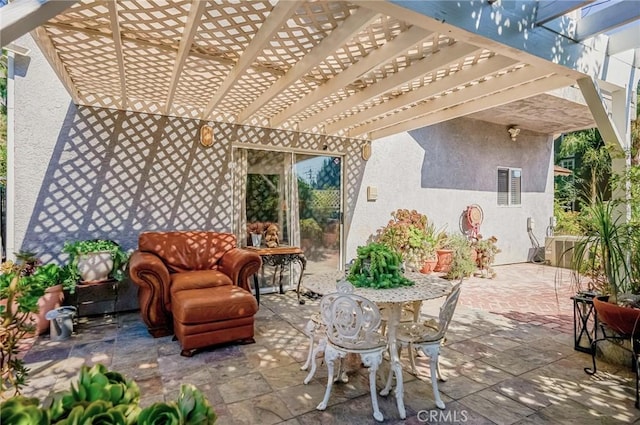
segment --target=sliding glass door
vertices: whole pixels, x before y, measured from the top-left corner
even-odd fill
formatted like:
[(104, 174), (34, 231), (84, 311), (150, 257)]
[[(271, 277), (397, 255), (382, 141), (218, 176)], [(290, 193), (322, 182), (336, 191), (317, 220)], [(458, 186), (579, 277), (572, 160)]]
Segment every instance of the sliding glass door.
[[(342, 162), (341, 157), (241, 148), (234, 148), (234, 190), (233, 203), (235, 211), (234, 228), (241, 246), (252, 246), (250, 233), (264, 233), (268, 224), (276, 224), (279, 230), (278, 237), (281, 246), (299, 246), (304, 250), (307, 261), (306, 273), (315, 273), (339, 269), (342, 243), (342, 188), (341, 184)], [(261, 273), (261, 293), (273, 291), (273, 270), (266, 268)], [(297, 267), (292, 270), (285, 270), (284, 283), (291, 288), (300, 274)]]
[(341, 227), (342, 207), (341, 172), (341, 157), (336, 157), (317, 155), (295, 154), (295, 173), (297, 177), (298, 195), (298, 207), (300, 238), (300, 245), (303, 249), (308, 262), (306, 270), (310, 273), (316, 273), (337, 270), (340, 265), (341, 241), (342, 225)]

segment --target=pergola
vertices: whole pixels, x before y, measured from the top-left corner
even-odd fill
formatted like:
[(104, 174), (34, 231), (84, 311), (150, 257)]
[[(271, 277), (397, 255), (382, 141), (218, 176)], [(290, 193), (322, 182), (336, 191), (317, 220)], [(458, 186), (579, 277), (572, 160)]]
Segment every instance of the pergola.
[[(148, 113), (374, 139), (464, 116), (549, 134), (597, 126), (607, 142), (628, 147), (630, 113), (640, 66), (640, 1), (620, 1), (581, 16), (581, 9), (592, 1), (359, 1), (245, 1), (211, 0), (145, 1), (141, 0), (77, 1), (16, 0), (0, 10), (2, 45), (19, 52), (13, 41), (29, 30), (76, 104)], [(577, 84), (583, 96), (566, 88)]]

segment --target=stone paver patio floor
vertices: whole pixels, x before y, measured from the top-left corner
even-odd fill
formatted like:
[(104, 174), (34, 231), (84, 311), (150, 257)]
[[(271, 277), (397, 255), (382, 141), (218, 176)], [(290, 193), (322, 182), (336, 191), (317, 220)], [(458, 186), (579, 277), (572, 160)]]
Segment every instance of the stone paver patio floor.
[[(463, 283), (461, 298), (442, 351), (441, 366), (448, 380), (439, 384), (447, 409), (440, 412), (435, 406), (429, 380), (427, 358), (418, 357), (419, 379), (412, 375), (404, 352), (406, 420), (399, 419), (393, 394), (378, 399), (387, 424), (450, 423), (493, 424), (595, 424), (640, 423), (640, 411), (634, 407), (635, 388), (634, 375), (629, 368), (598, 361), (598, 374), (589, 377), (582, 368), (590, 366), (590, 356), (573, 350), (572, 295), (567, 271), (536, 264), (517, 264), (496, 267), (496, 279), (470, 278)], [(193, 383), (204, 392), (218, 415), (218, 424), (375, 424), (371, 411), (367, 374), (357, 361), (347, 364), (349, 383), (335, 385), (327, 410), (321, 413), (315, 409), (325, 391), (326, 369), (323, 364), (310, 384), (302, 385), (306, 372), (299, 370), (306, 357), (307, 339), (301, 331), (308, 318), (317, 308), (318, 301), (308, 300), (302, 307), (297, 304), (294, 291), (282, 295), (273, 294), (262, 296), (260, 310), (256, 317), (256, 344), (232, 345), (202, 351), (191, 358), (180, 357), (180, 345), (169, 337), (154, 339), (148, 333), (137, 312), (82, 320), (69, 340), (56, 343), (42, 336), (24, 357), (32, 371), (26, 395), (47, 398), (54, 391), (67, 389), (82, 364), (102, 363), (135, 379), (142, 391), (142, 405), (165, 400), (175, 400), (181, 383)], [(440, 301), (433, 301), (423, 306), (423, 314), (436, 314)], [(389, 365), (384, 362), (376, 384), (380, 390)]]

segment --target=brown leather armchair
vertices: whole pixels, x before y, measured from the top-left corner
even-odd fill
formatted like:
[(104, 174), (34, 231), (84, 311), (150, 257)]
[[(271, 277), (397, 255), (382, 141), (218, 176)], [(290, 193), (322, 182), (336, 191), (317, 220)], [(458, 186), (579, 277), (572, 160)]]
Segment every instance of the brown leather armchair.
[(160, 337), (174, 333), (182, 348), (182, 355), (191, 356), (196, 348), (232, 341), (254, 342), (254, 315), (258, 309), (257, 303), (250, 291), (247, 280), (262, 267), (260, 256), (252, 251), (236, 248), (236, 239), (233, 234), (202, 231), (172, 231), (168, 232), (145, 232), (140, 235), (138, 248), (130, 258), (129, 271), (132, 281), (139, 286), (138, 297), (142, 317), (152, 337)]

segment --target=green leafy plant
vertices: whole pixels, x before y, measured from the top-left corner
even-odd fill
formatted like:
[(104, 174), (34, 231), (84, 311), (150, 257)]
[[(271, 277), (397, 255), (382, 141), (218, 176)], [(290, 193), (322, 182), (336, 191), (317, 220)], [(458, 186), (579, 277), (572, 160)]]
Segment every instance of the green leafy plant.
[(0, 275), (0, 298), (4, 301), (0, 306), (0, 397), (11, 388), (15, 394), (19, 394), (27, 379), (29, 370), (25, 366), (24, 362), (19, 355), (19, 347), (22, 340), (33, 334), (35, 328), (30, 315), (38, 311), (38, 300), (44, 293), (44, 289), (39, 285), (30, 285), (34, 278), (30, 275), (21, 277), (20, 269), (14, 273)]
[(316, 240), (321, 238), (323, 233), (322, 229), (316, 220), (312, 218), (308, 218), (300, 220), (300, 230), (301, 238), (312, 239)]
[(0, 318), (0, 396), (8, 390), (13, 389), (14, 394), (20, 394), (21, 387), (25, 385), (29, 372), (20, 356), (19, 347), (24, 339), (32, 336), (36, 330), (33, 315), (39, 312), (38, 301), (45, 293), (46, 289), (62, 282), (63, 269), (54, 263), (43, 265), (34, 253), (28, 252), (21, 252), (16, 255), (17, 259), (15, 263), (11, 261), (4, 262), (0, 267)]
[(581, 225), (579, 213), (574, 211), (567, 211), (561, 206), (557, 198), (554, 202), (554, 216), (556, 219), (556, 224), (554, 230), (554, 234), (559, 235), (579, 235), (583, 234), (583, 229)]
[(611, 299), (615, 300), (623, 293), (636, 294), (640, 293), (640, 228), (636, 225), (629, 225), (624, 222), (624, 216), (620, 214), (615, 203), (598, 200), (595, 204), (587, 207), (584, 211), (586, 233), (584, 238), (578, 240), (573, 248), (572, 265), (574, 279), (580, 288), (580, 282), (582, 275), (589, 279), (587, 289), (611, 295)]
[(368, 287), (378, 289), (385, 289), (413, 285), (412, 281), (404, 277), (401, 272), (401, 257), (399, 253), (393, 250), (384, 244), (372, 242), (365, 246), (361, 246), (357, 248), (357, 256), (349, 271), (347, 278), (355, 287)]
[(126, 277), (125, 269), (130, 255), (122, 249), (116, 242), (108, 240), (98, 239), (92, 240), (84, 240), (64, 243), (63, 252), (68, 253), (70, 257), (69, 261), (68, 268), (64, 275), (64, 282), (65, 288), (73, 292), (75, 286), (80, 279), (80, 274), (78, 270), (78, 260), (88, 254), (100, 252), (110, 252), (113, 262), (113, 268), (109, 277), (118, 281), (122, 281)]
[(392, 219), (383, 227), (378, 230), (375, 238), (377, 242), (384, 244), (397, 251), (405, 262), (407, 266), (415, 270), (419, 270), (427, 260), (435, 257), (439, 234), (434, 225), (428, 221), (427, 216), (414, 210), (399, 209), (391, 213)]
[(497, 239), (494, 235), (487, 239), (483, 238), (481, 234), (471, 243), (472, 249), (475, 249), (477, 256), (476, 262), (477, 266), (480, 270), (480, 276), (492, 278), (495, 277), (495, 272), (491, 267), (495, 261), (495, 255), (502, 251), (497, 246)]
[(451, 234), (447, 236), (447, 248), (453, 250), (452, 261), (450, 270), (446, 273), (445, 278), (450, 279), (459, 279), (470, 276), (476, 269), (476, 264), (472, 257), (472, 248), (471, 243), (463, 234)]
[(127, 379), (120, 373), (108, 370), (103, 364), (97, 364), (90, 368), (83, 366), (80, 372), (78, 381), (67, 391), (54, 395), (53, 401), (49, 407), (43, 407), (37, 399), (20, 396), (13, 397), (0, 404), (0, 423), (14, 424), (55, 425), (94, 425), (98, 424), (147, 425), (173, 424), (180, 425), (213, 425), (217, 418), (209, 403), (198, 389), (192, 385), (183, 384), (177, 401), (153, 404), (145, 408), (140, 408), (140, 390), (135, 381)]

